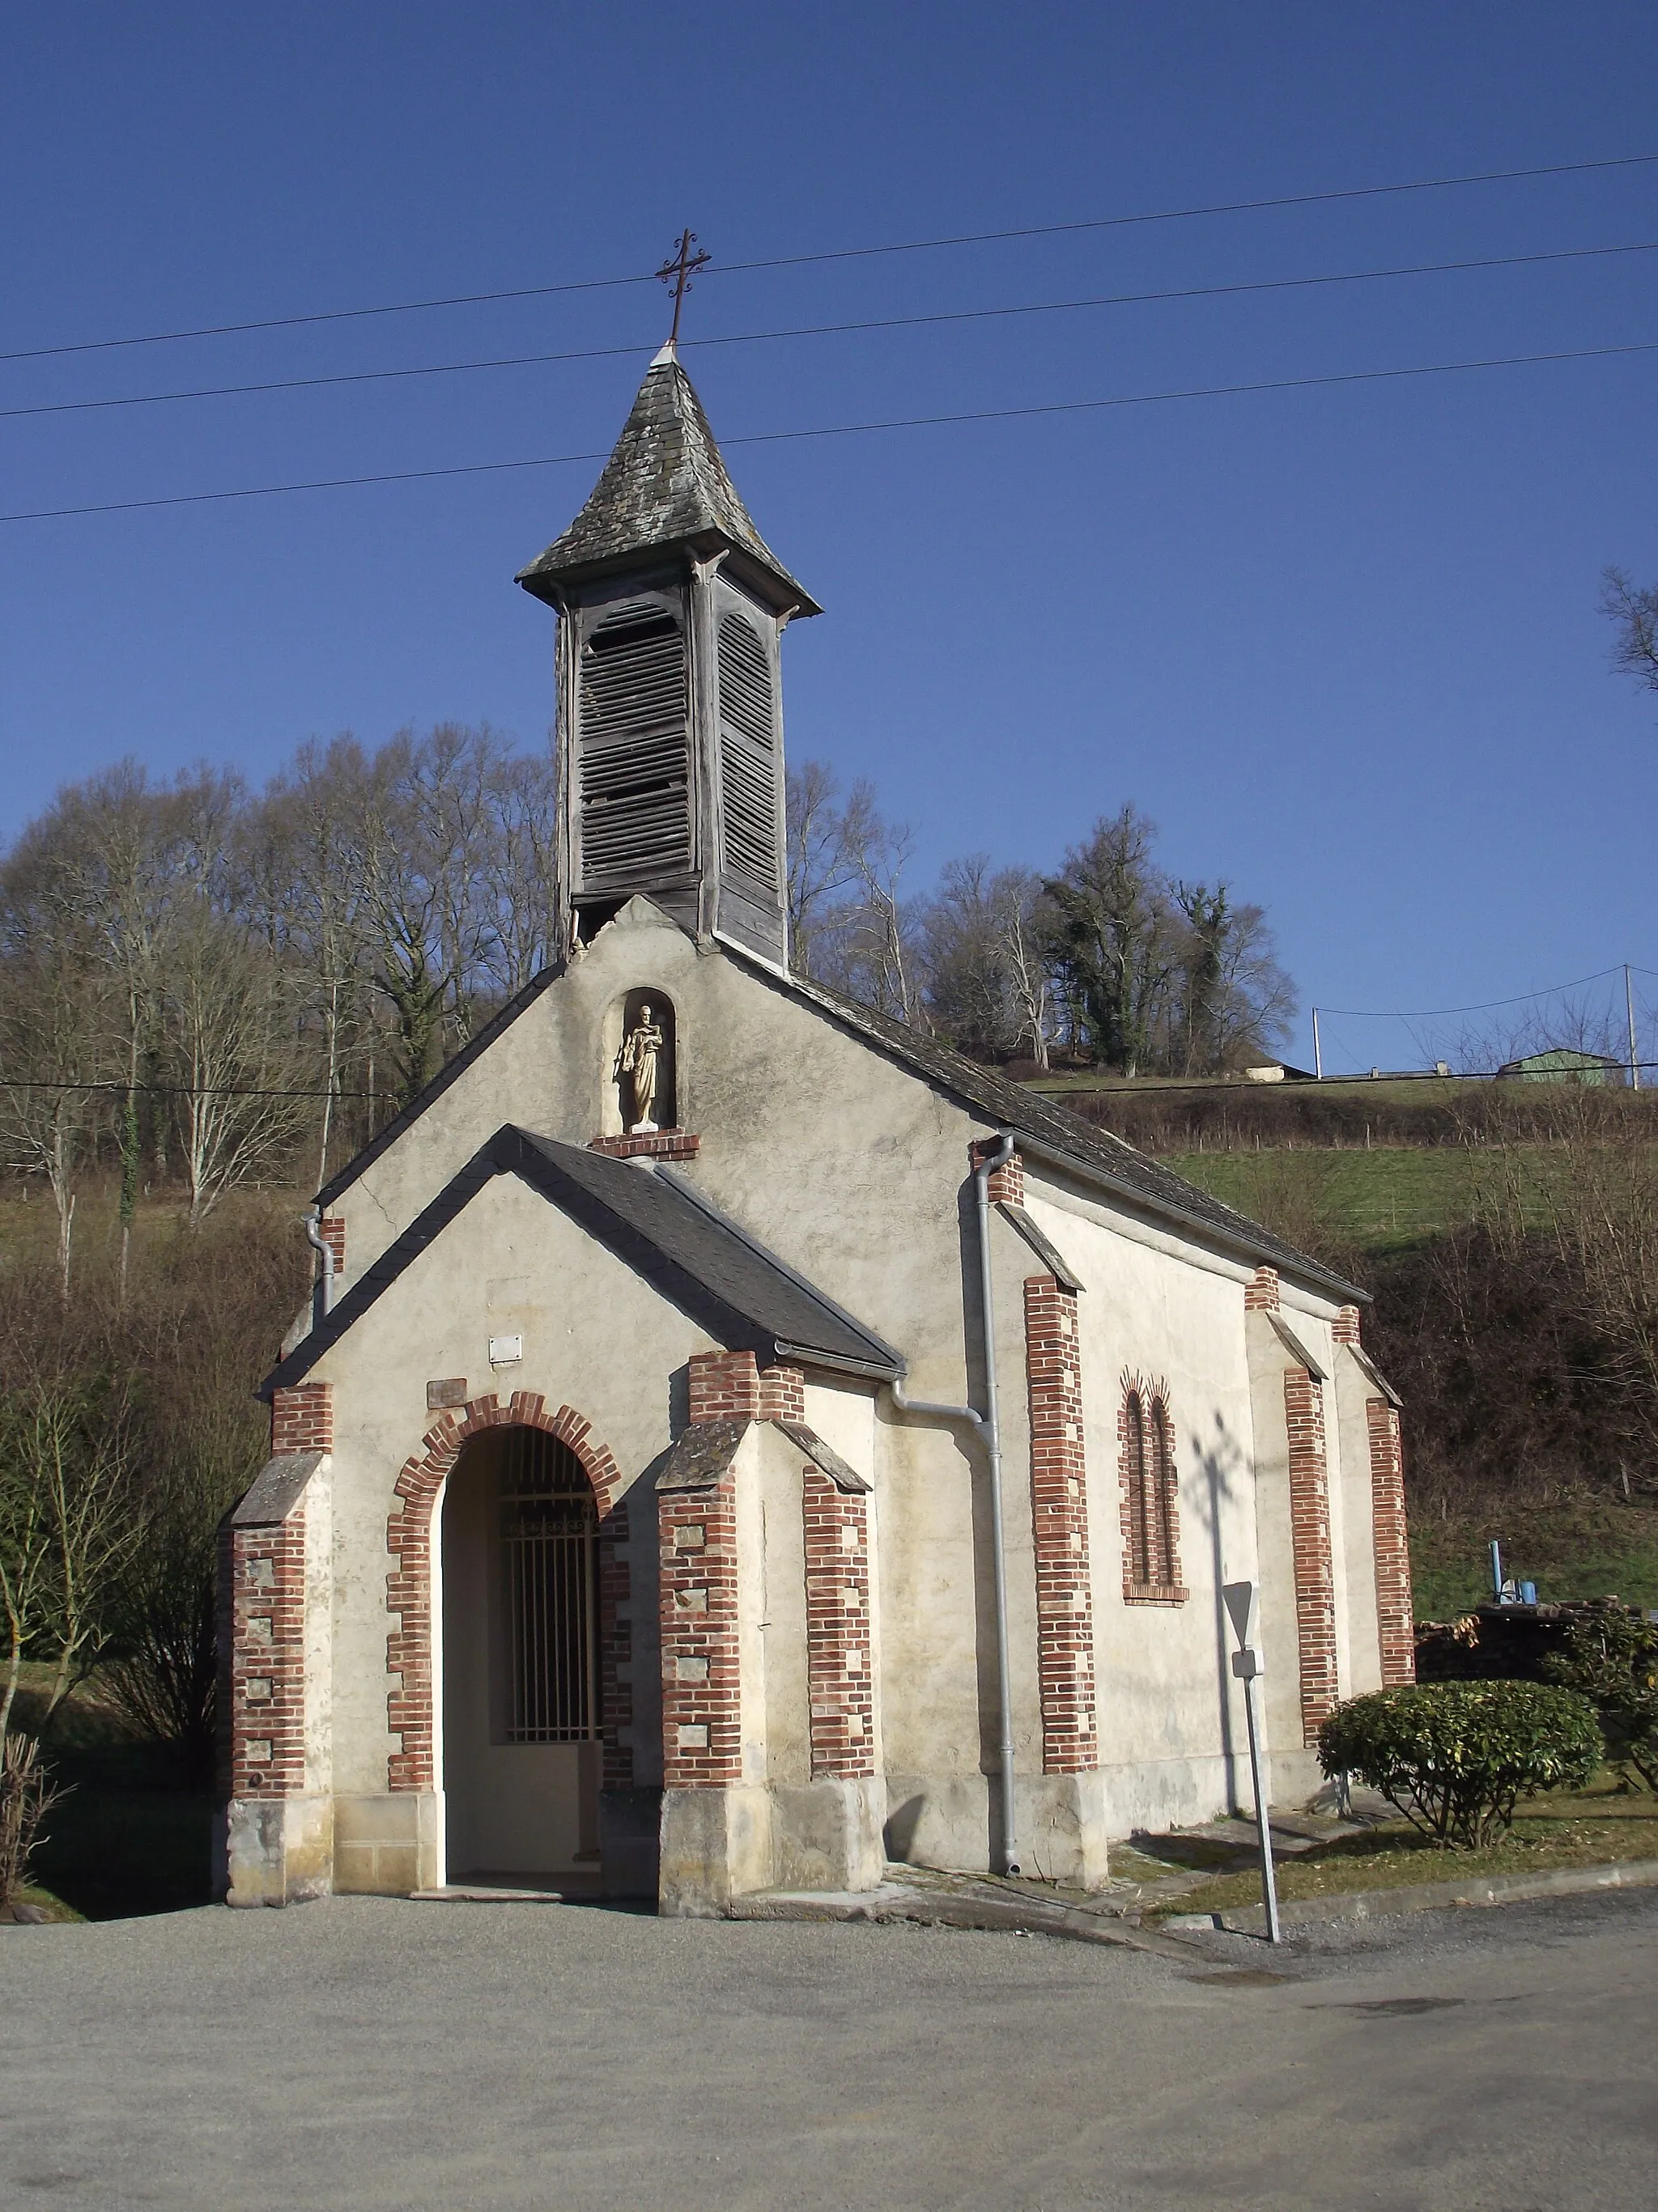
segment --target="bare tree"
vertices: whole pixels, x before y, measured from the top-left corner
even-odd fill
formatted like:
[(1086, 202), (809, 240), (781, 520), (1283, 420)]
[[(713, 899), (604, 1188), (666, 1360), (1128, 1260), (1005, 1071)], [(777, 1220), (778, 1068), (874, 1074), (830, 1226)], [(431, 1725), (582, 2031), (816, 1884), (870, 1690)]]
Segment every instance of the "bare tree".
[(1643, 688), (1658, 691), (1658, 585), (1637, 587), (1621, 568), (1609, 566), (1603, 573), (1601, 611), (1614, 625), (1613, 669), (1631, 677)]
[(856, 862), (848, 848), (844, 816), (838, 805), (839, 782), (832, 770), (822, 762), (807, 761), (787, 774), (787, 898), (789, 960), (795, 971), (812, 975), (817, 941), (829, 927), (829, 918), (856, 876)]
[(27, 1390), (9, 1395), (0, 1414), (0, 1599), (7, 1615), (9, 1656), (5, 1690), (0, 1702), (0, 1738), (9, 1721), (25, 1648), (50, 1650), (54, 1671), (42, 1720), (47, 1721), (100, 1649), (112, 1588), (141, 1532), (129, 1510), (125, 1412), (119, 1399), (97, 1401), (83, 1388), (40, 1381)]
[(72, 917), (37, 906), (31, 910), (14, 905), (5, 918), (9, 953), (0, 1008), (0, 1143), (11, 1166), (45, 1176), (57, 1212), (59, 1295), (65, 1304), (70, 1295), (72, 1234), (78, 1187), (105, 1114), (104, 1023), (98, 975)]
[(946, 864), (937, 893), (920, 908), (919, 935), (929, 1012), (933, 1021), (962, 1049), (991, 1057), (1008, 1056), (1027, 1048), (1040, 1066), (1048, 1065), (1050, 987), (1045, 967), (1039, 920), (1041, 884), (1033, 872), (1015, 867), (993, 872), (988, 854), (978, 854)]

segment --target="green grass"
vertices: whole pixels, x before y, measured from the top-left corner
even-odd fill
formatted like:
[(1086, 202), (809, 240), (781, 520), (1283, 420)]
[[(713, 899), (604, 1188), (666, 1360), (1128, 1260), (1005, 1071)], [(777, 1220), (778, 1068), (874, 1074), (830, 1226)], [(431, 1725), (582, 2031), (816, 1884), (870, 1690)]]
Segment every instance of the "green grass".
[[(1385, 1146), (1373, 1149), (1295, 1148), (1191, 1152), (1169, 1156), (1168, 1166), (1244, 1214), (1280, 1224), (1294, 1238), (1295, 1224), (1380, 1255), (1409, 1248), (1470, 1221), (1481, 1182), (1490, 1188), (1493, 1157), (1454, 1147)], [(1545, 1147), (1515, 1147), (1529, 1172), (1545, 1157)]]
[[(1509, 1835), (1502, 1844), (1480, 1851), (1438, 1847), (1401, 1820), (1359, 1836), (1338, 1839), (1301, 1856), (1278, 1861), (1275, 1875), (1280, 1900), (1287, 1902), (1490, 1875), (1517, 1875), (1623, 1861), (1658, 1859), (1658, 1800), (1619, 1795), (1614, 1779), (1606, 1776), (1582, 1796), (1536, 1799), (1522, 1808)], [(1213, 1913), (1259, 1903), (1261, 1879), (1255, 1869), (1219, 1875), (1169, 1901), (1165, 1911)]]
[(1544, 1601), (1614, 1595), (1644, 1607), (1658, 1608), (1658, 1510), (1586, 1498), (1549, 1509), (1499, 1509), (1476, 1519), (1441, 1521), (1423, 1512), (1410, 1524), (1415, 1613), (1418, 1620), (1448, 1620), (1491, 1597), (1488, 1546), (1493, 1537), (1502, 1542), (1505, 1571), (1517, 1580), (1533, 1580)]

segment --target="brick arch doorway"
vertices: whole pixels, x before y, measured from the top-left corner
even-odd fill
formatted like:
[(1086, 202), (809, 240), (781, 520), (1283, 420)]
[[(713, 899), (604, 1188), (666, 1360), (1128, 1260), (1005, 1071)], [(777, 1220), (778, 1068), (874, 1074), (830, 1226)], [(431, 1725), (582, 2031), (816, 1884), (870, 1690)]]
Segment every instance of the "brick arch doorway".
[(450, 1881), (597, 1886), (600, 1871), (599, 1804), (602, 1765), (599, 1506), (584, 1467), (566, 1442), (540, 1426), (501, 1425), (466, 1443), (444, 1486), (440, 1514), (442, 1619), (441, 1719), (447, 1869)]

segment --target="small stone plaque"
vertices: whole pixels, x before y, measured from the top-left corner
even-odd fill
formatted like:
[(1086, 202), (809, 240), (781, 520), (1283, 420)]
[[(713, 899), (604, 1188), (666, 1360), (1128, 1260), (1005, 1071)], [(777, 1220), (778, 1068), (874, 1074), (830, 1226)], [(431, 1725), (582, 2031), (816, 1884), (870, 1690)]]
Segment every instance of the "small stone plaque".
[(464, 1405), (467, 1397), (467, 1381), (464, 1376), (428, 1380), (426, 1387), (426, 1401), (428, 1410), (436, 1410)]

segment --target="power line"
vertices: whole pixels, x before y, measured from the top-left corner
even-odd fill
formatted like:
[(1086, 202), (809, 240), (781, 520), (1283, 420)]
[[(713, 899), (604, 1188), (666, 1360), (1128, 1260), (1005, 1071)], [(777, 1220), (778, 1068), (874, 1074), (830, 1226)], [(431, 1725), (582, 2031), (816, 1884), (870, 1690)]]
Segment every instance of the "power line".
[(388, 1093), (332, 1088), (288, 1088), (265, 1086), (206, 1085), (35, 1079), (26, 1077), (0, 1078), (0, 1088), (14, 1091), (37, 1091), (125, 1097), (128, 1094), (165, 1097), (353, 1099), (386, 1102)]
[[(1460, 273), (1658, 252), (1658, 240), (1273, 279), (887, 317), (721, 335), (686, 342), (703, 349), (1077, 312), (1125, 306), (1312, 289), (1443, 273)], [(636, 345), (618, 345), (292, 378), (0, 408), (0, 421), (415, 379), (625, 357), (641, 351)]]
[[(1658, 351), (1658, 341), (1282, 379), (1006, 408), (978, 410), (730, 436), (721, 441), (727, 447), (860, 435), (880, 432), (1042, 417), (1182, 401), (1349, 386), (1502, 368), (1649, 355)], [(139, 511), (326, 489), (355, 488), (549, 467), (608, 459), (607, 450), (360, 475), (61, 507), (0, 514), (0, 525)]]
[[(732, 275), (1219, 216), (1576, 174), (1649, 166), (1658, 163), (1658, 153), (1311, 192), (863, 246), (711, 265), (706, 275)], [(0, 363), (396, 315), (655, 283), (656, 273), (626, 275), (262, 319), (0, 352)]]
[[(1623, 963), (1619, 963), (1566, 985), (1545, 988), (1494, 1001), (1451, 1008), (1384, 1012), (1326, 1007), (1320, 1004), (1319, 1013), (1363, 1018), (1408, 1020), (1434, 1018), (1497, 1009), (1543, 998), (1561, 995), (1623, 972)], [(1646, 974), (1658, 972), (1642, 969), (1636, 971)]]

